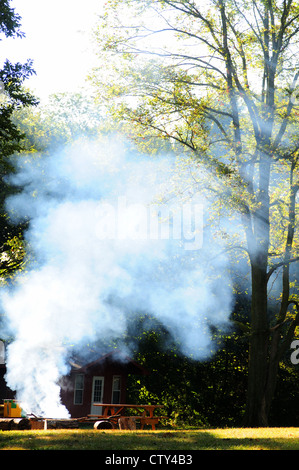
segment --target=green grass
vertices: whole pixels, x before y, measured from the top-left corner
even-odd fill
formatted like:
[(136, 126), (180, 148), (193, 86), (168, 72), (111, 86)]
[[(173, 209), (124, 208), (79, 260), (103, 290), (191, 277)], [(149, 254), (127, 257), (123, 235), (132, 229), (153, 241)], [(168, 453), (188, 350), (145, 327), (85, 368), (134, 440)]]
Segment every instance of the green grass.
[(232, 429), (171, 430), (145, 431), (77, 430), (0, 431), (0, 450), (112, 450), (131, 450), (135, 451), (142, 450), (160, 451), (199, 450), (299, 450), (299, 428), (259, 428), (255, 429), (243, 428)]

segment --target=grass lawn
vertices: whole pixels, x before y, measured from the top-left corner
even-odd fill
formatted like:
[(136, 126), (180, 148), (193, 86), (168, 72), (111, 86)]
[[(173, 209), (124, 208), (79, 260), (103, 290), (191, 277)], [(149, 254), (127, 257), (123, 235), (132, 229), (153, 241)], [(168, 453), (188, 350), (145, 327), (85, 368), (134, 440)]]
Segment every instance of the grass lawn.
[(142, 431), (78, 430), (61, 430), (7, 431), (0, 431), (0, 450), (77, 450), (130, 451), (149, 450), (158, 452), (167, 451), (220, 450), (299, 450), (299, 428), (259, 428), (255, 429), (243, 428), (233, 428), (231, 429), (172, 430)]

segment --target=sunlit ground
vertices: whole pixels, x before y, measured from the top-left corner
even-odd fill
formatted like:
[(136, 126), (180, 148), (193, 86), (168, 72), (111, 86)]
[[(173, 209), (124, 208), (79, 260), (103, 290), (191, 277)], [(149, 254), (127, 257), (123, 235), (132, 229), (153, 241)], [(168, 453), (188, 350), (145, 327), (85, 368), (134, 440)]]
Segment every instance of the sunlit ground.
[(111, 450), (115, 451), (120, 450), (173, 450), (177, 451), (182, 450), (299, 450), (299, 428), (260, 428), (256, 429), (240, 428), (233, 429), (176, 430), (141, 431), (79, 430), (2, 431), (0, 435), (0, 450), (99, 450), (106, 451)]

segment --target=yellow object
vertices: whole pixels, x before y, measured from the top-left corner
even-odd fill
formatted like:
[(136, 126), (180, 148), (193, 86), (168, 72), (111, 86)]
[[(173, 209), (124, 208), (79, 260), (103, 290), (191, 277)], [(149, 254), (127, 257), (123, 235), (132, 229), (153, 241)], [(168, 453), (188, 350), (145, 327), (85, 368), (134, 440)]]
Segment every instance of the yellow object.
[(19, 405), (15, 400), (7, 399), (5, 399), (4, 402), (4, 417), (13, 417), (18, 418), (22, 416), (22, 409)]

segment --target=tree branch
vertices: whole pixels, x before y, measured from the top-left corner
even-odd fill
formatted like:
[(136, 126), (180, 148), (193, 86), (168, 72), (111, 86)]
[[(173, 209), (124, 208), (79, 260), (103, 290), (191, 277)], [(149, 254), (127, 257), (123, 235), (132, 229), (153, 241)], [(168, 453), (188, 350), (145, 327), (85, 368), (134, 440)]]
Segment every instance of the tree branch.
[(268, 271), (267, 278), (267, 282), (271, 276), (275, 271), (277, 269), (282, 266), (288, 265), (294, 262), (299, 261), (299, 256), (296, 257), (292, 258), (287, 261), (288, 262), (284, 261), (277, 263), (271, 267), (272, 268)]
[(272, 148), (277, 148), (281, 141), (286, 130), (288, 123), (288, 119), (294, 106), (293, 98), (292, 97), (292, 93), (294, 92), (298, 78), (299, 78), (299, 71), (295, 74), (290, 90), (290, 94), (287, 108), (286, 112), (286, 116), (285, 116), (278, 132), (274, 141)]

